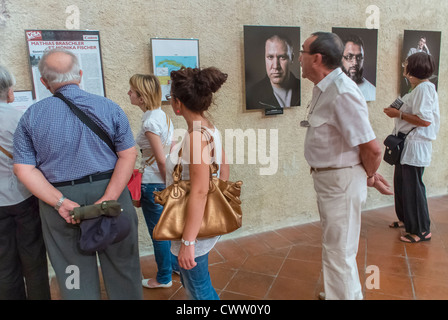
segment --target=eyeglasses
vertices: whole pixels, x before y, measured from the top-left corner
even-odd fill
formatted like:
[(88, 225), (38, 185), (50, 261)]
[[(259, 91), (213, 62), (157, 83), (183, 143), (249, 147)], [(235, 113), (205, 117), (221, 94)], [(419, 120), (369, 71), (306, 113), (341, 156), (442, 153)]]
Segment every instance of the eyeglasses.
[(172, 97), (171, 94), (166, 94), (165, 97), (167, 101), (170, 101)]
[(361, 62), (364, 58), (362, 54), (355, 55), (351, 54), (347, 54), (349, 55), (343, 56), (343, 58), (348, 61), (353, 61), (355, 58), (357, 62)]

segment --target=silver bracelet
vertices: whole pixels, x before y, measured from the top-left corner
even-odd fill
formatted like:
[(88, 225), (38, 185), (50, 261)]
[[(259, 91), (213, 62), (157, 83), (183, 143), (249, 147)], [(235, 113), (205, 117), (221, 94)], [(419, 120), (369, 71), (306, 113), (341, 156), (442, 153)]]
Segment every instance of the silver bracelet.
[(192, 241), (184, 240), (182, 237), (181, 242), (186, 246), (191, 246), (196, 244), (197, 242), (197, 240)]

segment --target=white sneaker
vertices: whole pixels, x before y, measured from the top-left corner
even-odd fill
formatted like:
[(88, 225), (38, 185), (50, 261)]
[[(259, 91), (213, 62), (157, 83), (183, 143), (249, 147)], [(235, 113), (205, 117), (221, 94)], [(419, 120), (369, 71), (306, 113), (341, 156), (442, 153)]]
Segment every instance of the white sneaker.
[(156, 285), (155, 286), (149, 285), (149, 280), (151, 279), (143, 279), (142, 282), (142, 286), (146, 288), (152, 289), (157, 288), (170, 288), (172, 285), (172, 281), (166, 284), (162, 284)]

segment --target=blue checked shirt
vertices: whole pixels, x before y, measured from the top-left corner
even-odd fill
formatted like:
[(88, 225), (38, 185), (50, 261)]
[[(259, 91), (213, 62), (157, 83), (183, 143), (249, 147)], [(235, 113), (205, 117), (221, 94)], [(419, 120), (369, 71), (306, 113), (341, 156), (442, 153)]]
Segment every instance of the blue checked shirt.
[[(73, 180), (81, 178), (87, 175), (108, 171), (114, 169), (117, 159), (116, 154), (90, 129), (72, 112), (67, 104), (60, 99), (52, 96), (44, 99), (32, 105), (21, 118), (14, 136), (14, 163), (21, 164), (33, 165), (41, 171), (49, 182), (53, 183)], [(69, 100), (82, 110), (102, 128), (109, 136), (113, 142), (117, 152), (125, 150), (135, 146), (135, 141), (126, 114), (117, 104), (106, 98), (88, 93), (82, 90), (76, 85), (71, 84), (64, 86), (58, 90)]]

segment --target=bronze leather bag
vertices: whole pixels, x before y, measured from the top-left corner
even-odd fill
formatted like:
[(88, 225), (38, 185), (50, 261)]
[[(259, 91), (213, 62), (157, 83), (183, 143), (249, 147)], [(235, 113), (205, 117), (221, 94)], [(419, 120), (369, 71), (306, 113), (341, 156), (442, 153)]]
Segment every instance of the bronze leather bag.
[[(214, 161), (210, 165), (210, 185), (206, 204), (201, 226), (197, 238), (203, 238), (216, 236), (226, 234), (232, 232), (241, 227), (242, 223), (242, 216), (240, 195), (241, 191), (242, 181), (233, 182), (221, 180), (217, 176), (219, 165)], [(153, 231), (153, 238), (157, 240), (181, 240), (185, 223), (187, 211), (187, 204), (190, 192), (190, 180), (181, 180), (182, 174), (182, 166), (181, 162), (182, 152), (182, 147), (178, 153), (179, 159), (172, 174), (174, 182), (164, 190), (154, 192), (155, 198), (155, 202), (161, 204), (164, 208), (158, 222)], [(209, 137), (209, 145), (213, 143), (213, 138), (205, 129), (201, 129), (201, 132)], [(214, 158), (214, 147), (211, 150), (213, 160)]]

